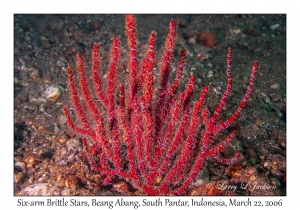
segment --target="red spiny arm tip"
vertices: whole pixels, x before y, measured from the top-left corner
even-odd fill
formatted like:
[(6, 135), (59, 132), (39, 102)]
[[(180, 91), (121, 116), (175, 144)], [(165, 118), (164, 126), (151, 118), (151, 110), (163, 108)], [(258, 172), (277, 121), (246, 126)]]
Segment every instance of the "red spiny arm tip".
[(84, 65), (83, 56), (79, 54), (76, 55), (77, 74), (79, 78), (79, 82), (82, 94), (86, 103), (86, 107), (88, 108), (91, 113), (92, 111), (92, 116), (95, 121), (98, 121), (99, 119), (99, 113), (98, 108), (94, 100), (92, 99), (91, 94), (89, 90), (87, 78), (85, 71)]
[(101, 81), (100, 72), (99, 74), (100, 68), (100, 60), (99, 49), (99, 45), (95, 43), (94, 44), (94, 45), (92, 53), (93, 63), (91, 71), (92, 71), (92, 77), (94, 85), (94, 87), (96, 95), (101, 102), (102, 102), (103, 106), (107, 109), (108, 105), (108, 102), (105, 96), (104, 97), (103, 89)]
[(132, 105), (132, 101), (135, 94), (136, 82), (136, 78), (138, 69), (137, 52), (137, 36), (136, 23), (136, 19), (134, 15), (125, 15), (125, 22), (126, 34), (128, 39), (127, 43), (128, 43), (129, 50), (128, 55), (128, 59), (129, 79), (129, 87), (128, 102), (129, 107), (133, 106)]
[(85, 135), (83, 136), (87, 135), (92, 138), (94, 139), (95, 137), (95, 135), (90, 131), (79, 127), (75, 125), (75, 122), (74, 122), (68, 109), (65, 105), (62, 110), (67, 119), (67, 123), (71, 129), (75, 132), (79, 133), (81, 135)]
[(169, 27), (169, 31), (168, 36), (165, 43), (164, 50), (162, 58), (161, 75), (161, 87), (162, 91), (164, 91), (166, 84), (168, 80), (169, 72), (169, 67), (174, 50), (176, 33), (176, 28), (175, 21), (173, 18), (170, 22)]
[(174, 96), (177, 89), (180, 83), (182, 76), (183, 69), (185, 61), (186, 52), (185, 50), (181, 50), (180, 53), (180, 59), (179, 64), (177, 70), (176, 77), (173, 82), (171, 86), (169, 87), (168, 91), (167, 91), (169, 95)]
[(231, 69), (231, 59), (232, 55), (231, 48), (228, 48), (227, 55), (227, 86), (226, 90), (223, 95), (220, 102), (215, 111), (212, 118), (212, 120), (215, 124), (216, 119), (218, 118), (226, 102), (232, 88), (232, 84)]
[(234, 157), (230, 158), (225, 158), (221, 157), (218, 155), (214, 156), (214, 157), (219, 163), (227, 165), (234, 165), (237, 161), (240, 156), (240, 153), (239, 152), (235, 152), (235, 153)]
[(191, 76), (186, 86), (185, 97), (185, 101), (189, 100), (195, 88), (195, 84), (196, 78), (192, 76), (192, 78)]
[(111, 122), (115, 116), (115, 99), (116, 87), (117, 77), (116, 73), (118, 65), (120, 54), (120, 42), (118, 38), (114, 38), (112, 43), (111, 52), (111, 60), (109, 66), (109, 70), (107, 80), (107, 89), (108, 109), (108, 116)]
[(75, 110), (76, 115), (78, 116), (80, 121), (85, 129), (90, 130), (91, 130), (87, 117), (84, 111), (79, 98), (75, 84), (74, 76), (73, 75), (73, 71), (69, 68), (67, 69), (68, 77), (68, 85), (70, 93), (71, 98), (71, 102)]
[(213, 132), (219, 132), (227, 128), (237, 119), (241, 112), (244, 107), (249, 99), (250, 96), (253, 89), (255, 79), (258, 67), (258, 63), (259, 62), (255, 61), (252, 68), (249, 84), (247, 88), (247, 90), (237, 109), (227, 120), (222, 123), (218, 124), (214, 127)]
[(145, 57), (143, 61), (142, 77), (142, 81), (144, 88), (144, 92), (145, 106), (149, 109), (151, 106), (153, 91), (153, 85), (154, 81), (153, 76), (153, 70), (155, 63), (155, 52), (154, 50), (155, 46), (156, 32), (152, 32), (149, 39), (148, 49)]

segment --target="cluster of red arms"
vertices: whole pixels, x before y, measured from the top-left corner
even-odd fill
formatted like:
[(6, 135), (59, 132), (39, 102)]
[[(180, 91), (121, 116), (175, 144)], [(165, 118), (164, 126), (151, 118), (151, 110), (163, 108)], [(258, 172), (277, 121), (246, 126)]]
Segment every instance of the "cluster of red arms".
[(138, 60), (137, 49), (137, 39), (136, 20), (133, 15), (126, 15), (126, 34), (128, 41), (128, 66), (129, 74), (125, 84), (119, 84), (117, 74), (120, 57), (120, 39), (114, 38), (112, 42), (110, 62), (108, 68), (106, 81), (102, 81), (100, 74), (100, 67), (99, 45), (95, 43), (92, 53), (92, 62), (91, 73), (94, 92), (91, 91), (85, 70), (84, 58), (78, 53), (76, 57), (76, 63), (79, 86), (78, 88), (72, 69), (68, 68), (68, 86), (72, 105), (78, 120), (74, 121), (68, 108), (64, 106), (63, 110), (70, 128), (81, 136), (85, 152), (92, 169), (98, 171), (103, 176), (103, 184), (109, 184), (114, 176), (127, 180), (135, 187), (148, 195), (180, 195), (185, 194), (193, 180), (202, 168), (205, 160), (210, 157), (214, 157), (217, 161), (223, 164), (234, 164), (240, 156), (238, 152), (230, 160), (223, 157), (219, 154), (235, 136), (235, 132), (231, 132), (226, 139), (217, 144), (213, 144), (213, 136), (223, 131), (231, 125), (237, 118), (246, 104), (252, 91), (255, 77), (259, 62), (254, 62), (247, 91), (235, 112), (226, 121), (218, 122), (217, 120), (232, 88), (231, 65), (231, 48), (227, 52), (227, 87), (215, 111), (211, 115), (207, 108), (203, 107), (208, 89), (206, 85), (195, 102), (191, 101), (191, 97), (195, 89), (195, 77), (190, 77), (183, 91), (179, 92), (179, 87), (182, 76), (186, 53), (181, 50), (175, 78), (170, 82), (170, 64), (173, 58), (176, 32), (174, 19), (170, 21), (168, 36), (166, 40), (159, 70), (159, 76), (158, 81), (154, 81), (153, 70), (156, 64), (155, 57), (155, 50), (156, 32), (151, 32), (147, 51), (142, 59)]

